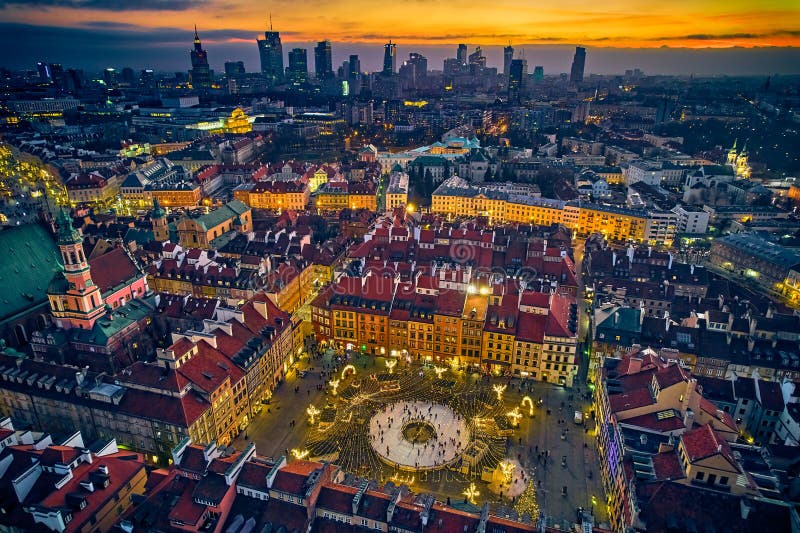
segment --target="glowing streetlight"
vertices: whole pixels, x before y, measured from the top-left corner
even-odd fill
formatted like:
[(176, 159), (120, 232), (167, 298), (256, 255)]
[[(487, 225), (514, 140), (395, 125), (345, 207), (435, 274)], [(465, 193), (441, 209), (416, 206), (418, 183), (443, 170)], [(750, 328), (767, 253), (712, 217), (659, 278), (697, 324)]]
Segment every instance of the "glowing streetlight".
[(310, 424), (313, 425), (315, 424), (316, 416), (320, 415), (320, 410), (318, 409), (313, 405), (309, 405), (309, 406), (306, 411), (310, 418)]
[(519, 407), (515, 407), (512, 411), (507, 412), (506, 414), (511, 420), (511, 426), (516, 427), (519, 423), (519, 419), (521, 419), (523, 415), (519, 412)]
[(529, 410), (529, 416), (533, 417), (534, 405), (533, 400), (528, 396), (526, 396), (522, 399), (521, 404), (524, 408), (526, 404), (528, 404)]
[(340, 381), (339, 379), (333, 379), (329, 381), (329, 384), (332, 388), (332, 393), (334, 396), (337, 395), (337, 389), (339, 385)]
[(493, 386), (493, 390), (497, 395), (498, 402), (502, 401), (503, 394), (507, 387), (508, 386), (504, 385), (497, 384)]
[(385, 364), (390, 374), (392, 374), (394, 368), (397, 364), (397, 360), (386, 360)]
[(309, 450), (292, 449), (291, 452), (295, 459), (300, 460), (304, 459), (305, 458), (309, 455)]
[(480, 493), (476, 488), (475, 483), (471, 483), (470, 485), (463, 493), (469, 503), (476, 504), (476, 500)]
[(434, 366), (434, 368), (433, 369), (436, 374), (438, 379), (441, 379), (442, 375), (446, 370), (446, 368), (442, 367)]
[(345, 378), (348, 372), (349, 372), (354, 375), (356, 374), (356, 369), (354, 365), (350, 364), (344, 367), (341, 374), (341, 379)]

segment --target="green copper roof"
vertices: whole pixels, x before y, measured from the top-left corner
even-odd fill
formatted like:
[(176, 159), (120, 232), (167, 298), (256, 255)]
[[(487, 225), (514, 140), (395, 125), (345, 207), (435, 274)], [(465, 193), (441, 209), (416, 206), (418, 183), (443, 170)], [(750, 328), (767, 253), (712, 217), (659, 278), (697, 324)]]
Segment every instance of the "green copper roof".
[(234, 200), (211, 212), (196, 219), (196, 222), (202, 227), (207, 230), (217, 226), (225, 221), (237, 217), (251, 209), (245, 204), (238, 200)]
[(66, 210), (61, 209), (56, 222), (59, 228), (58, 235), (58, 244), (67, 244), (82, 243), (82, 238), (80, 232), (73, 227), (73, 222), (70, 216)]
[(0, 255), (3, 259), (0, 263), (0, 323), (13, 318), (17, 315), (47, 302), (47, 290), (55, 272), (61, 270), (59, 250), (52, 236), (44, 227), (37, 224), (27, 224), (0, 231)]
[(153, 210), (150, 218), (157, 219), (163, 218), (166, 214), (155, 197), (153, 203)]

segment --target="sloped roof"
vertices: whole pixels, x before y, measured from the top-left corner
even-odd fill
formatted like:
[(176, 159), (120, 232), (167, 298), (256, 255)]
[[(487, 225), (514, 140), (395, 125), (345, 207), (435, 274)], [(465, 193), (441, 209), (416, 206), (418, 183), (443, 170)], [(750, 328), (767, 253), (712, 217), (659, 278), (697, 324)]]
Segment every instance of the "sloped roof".
[(47, 290), (56, 270), (59, 269), (59, 250), (51, 234), (40, 224), (28, 224), (0, 230), (0, 255), (4, 259), (0, 264), (0, 322), (10, 319), (16, 315), (47, 302)]

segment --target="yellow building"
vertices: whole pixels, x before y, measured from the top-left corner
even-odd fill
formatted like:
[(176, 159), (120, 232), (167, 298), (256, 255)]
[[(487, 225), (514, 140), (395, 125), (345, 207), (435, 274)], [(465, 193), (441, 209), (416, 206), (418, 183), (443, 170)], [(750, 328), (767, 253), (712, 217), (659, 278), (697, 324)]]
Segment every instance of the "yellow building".
[(249, 233), (252, 229), (252, 216), (251, 209), (239, 200), (233, 200), (227, 204), (205, 215), (196, 218), (186, 217), (179, 221), (177, 227), (180, 245), (184, 248), (197, 248), (208, 249), (212, 248), (212, 241), (231, 231), (237, 231), (241, 233)]
[(377, 189), (374, 183), (368, 181), (359, 183), (331, 182), (320, 188), (315, 194), (315, 205), (318, 211), (338, 211), (344, 209), (365, 209), (375, 211), (377, 210)]
[(276, 210), (280, 211), (287, 210), (305, 210), (310, 198), (310, 188), (302, 182), (265, 181), (241, 185), (235, 188), (233, 197), (252, 208)]
[(618, 207), (556, 200), (515, 195), (473, 187), (455, 187), (441, 186), (433, 193), (431, 212), (451, 217), (486, 217), (492, 224), (519, 223), (543, 225), (562, 224), (582, 236), (598, 233), (604, 234), (608, 239), (622, 241), (632, 240), (642, 242), (646, 239), (649, 216), (646, 212)]
[(65, 186), (70, 204), (74, 206), (79, 204), (108, 205), (115, 200), (120, 191), (120, 182), (119, 177), (115, 174), (106, 170), (101, 170), (105, 175), (98, 171), (73, 175), (65, 181)]

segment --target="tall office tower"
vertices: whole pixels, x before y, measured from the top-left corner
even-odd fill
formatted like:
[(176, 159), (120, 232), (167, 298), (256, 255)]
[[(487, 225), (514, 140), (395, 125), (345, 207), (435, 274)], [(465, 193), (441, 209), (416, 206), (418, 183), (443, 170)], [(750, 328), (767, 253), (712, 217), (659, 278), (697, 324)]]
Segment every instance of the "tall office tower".
[(279, 32), (273, 31), (271, 17), (270, 15), (269, 31), (265, 31), (265, 39), (261, 40), (257, 40), (261, 65), (261, 69), (262, 75), (266, 78), (269, 85), (275, 85), (282, 82), (284, 74), (284, 66), (282, 46)]
[(302, 48), (295, 48), (288, 52), (288, 65), (286, 71), (287, 81), (293, 85), (298, 86), (305, 84), (308, 79), (307, 50)]
[(425, 78), (427, 75), (427, 58), (421, 54), (413, 52), (409, 54), (409, 58), (408, 63), (414, 65), (415, 75), (417, 79)]
[(354, 79), (361, 73), (361, 69), (360, 60), (358, 55), (353, 54), (349, 56), (349, 71), (348, 75), (349, 79)]
[(116, 87), (117, 83), (117, 74), (115, 69), (110, 67), (103, 70), (103, 80), (106, 86), (110, 88), (111, 87)]
[(152, 90), (156, 88), (156, 84), (154, 72), (152, 69), (142, 69), (140, 76), (140, 83), (143, 88)]
[(62, 89), (66, 88), (66, 76), (63, 67), (60, 63), (51, 63), (48, 65), (51, 78), (55, 86)]
[(190, 72), (191, 77), (191, 81), (193, 88), (203, 92), (210, 90), (212, 81), (210, 67), (208, 61), (207, 53), (203, 48), (195, 25), (194, 46), (190, 53), (192, 68)]
[(535, 66), (533, 74), (534, 81), (538, 83), (542, 81), (544, 76), (543, 66)]
[(330, 41), (325, 40), (318, 43), (314, 50), (315, 64), (315, 73), (317, 80), (325, 80), (333, 77), (332, 62), (332, 53)]
[(133, 86), (136, 80), (134, 72), (132, 68), (128, 67), (124, 67), (121, 72), (121, 78), (123, 82), (129, 86)]
[(503, 74), (507, 79), (510, 73), (510, 68), (514, 53), (514, 48), (509, 44), (508, 46), (504, 47), (503, 54), (504, 61), (503, 66)]
[(508, 94), (509, 102), (516, 103), (520, 103), (522, 92), (524, 91), (527, 74), (527, 61), (524, 59), (512, 59), (509, 69), (509, 75)]
[(584, 77), (584, 72), (586, 56), (586, 50), (582, 47), (576, 47), (575, 53), (571, 68), (570, 77), (570, 84), (577, 84), (582, 82)]
[(241, 75), (245, 74), (245, 67), (243, 61), (227, 61), (224, 63), (225, 73), (228, 76), (234, 76)]
[(384, 55), (382, 75), (386, 76), (392, 76), (396, 71), (396, 44), (392, 43), (391, 40), (384, 47)]
[(49, 82), (51, 79), (51, 74), (50, 69), (48, 64), (43, 62), (37, 62), (37, 67), (38, 75), (41, 81)]
[(469, 55), (469, 64), (480, 67), (486, 67), (486, 57), (482, 54), (482, 50), (480, 46), (477, 46), (474, 52)]
[(461, 65), (467, 65), (467, 44), (459, 44), (458, 46), (456, 58)]

